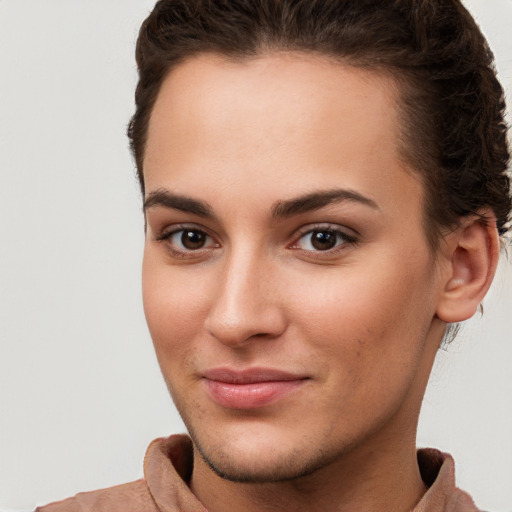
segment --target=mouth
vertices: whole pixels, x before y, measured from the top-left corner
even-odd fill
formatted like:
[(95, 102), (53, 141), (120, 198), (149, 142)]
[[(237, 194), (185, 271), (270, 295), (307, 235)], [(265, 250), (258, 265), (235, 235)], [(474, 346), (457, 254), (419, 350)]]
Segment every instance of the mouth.
[(223, 407), (231, 409), (254, 409), (270, 405), (297, 391), (310, 379), (306, 376), (267, 368), (255, 368), (239, 371), (226, 368), (217, 368), (203, 372), (202, 377), (207, 393), (212, 400)]

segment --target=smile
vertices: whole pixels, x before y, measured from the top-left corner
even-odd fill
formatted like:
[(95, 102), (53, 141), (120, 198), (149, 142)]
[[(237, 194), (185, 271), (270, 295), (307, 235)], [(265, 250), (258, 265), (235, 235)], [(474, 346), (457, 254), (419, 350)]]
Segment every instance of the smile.
[(224, 368), (206, 371), (203, 375), (206, 390), (211, 399), (221, 406), (232, 409), (255, 409), (269, 405), (300, 389), (308, 379), (308, 377), (270, 369), (253, 369), (240, 372)]

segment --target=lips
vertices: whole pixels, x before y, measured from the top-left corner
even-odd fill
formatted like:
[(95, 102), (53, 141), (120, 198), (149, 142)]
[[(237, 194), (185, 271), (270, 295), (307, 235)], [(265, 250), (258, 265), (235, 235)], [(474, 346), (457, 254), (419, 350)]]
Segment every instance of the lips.
[(206, 371), (202, 375), (206, 390), (211, 399), (221, 406), (232, 409), (254, 409), (272, 404), (299, 390), (308, 380), (307, 376), (300, 375), (273, 369), (259, 368), (237, 371), (226, 368), (219, 368)]

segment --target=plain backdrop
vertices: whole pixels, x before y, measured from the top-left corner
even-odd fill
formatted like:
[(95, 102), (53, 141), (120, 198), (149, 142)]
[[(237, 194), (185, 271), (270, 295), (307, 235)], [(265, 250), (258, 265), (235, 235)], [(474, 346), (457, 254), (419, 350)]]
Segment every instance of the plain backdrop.
[[(84, 491), (113, 485), (141, 477), (144, 450), (153, 438), (184, 430), (161, 379), (143, 316), (140, 285), (143, 228), (140, 197), (124, 131), (132, 109), (136, 77), (133, 53), (138, 27), (151, 8), (153, 0), (0, 0), (0, 406), (0, 510), (23, 510)], [(438, 447), (455, 455), (459, 485), (472, 493), (479, 507), (498, 512), (512, 511), (512, 255), (503, 261), (481, 317), (468, 322), (460, 336), (446, 351), (441, 351), (431, 380), (420, 422), (418, 445)], [(512, 97), (512, 0), (471, 0), (466, 3), (476, 16), (495, 51), (501, 79)]]

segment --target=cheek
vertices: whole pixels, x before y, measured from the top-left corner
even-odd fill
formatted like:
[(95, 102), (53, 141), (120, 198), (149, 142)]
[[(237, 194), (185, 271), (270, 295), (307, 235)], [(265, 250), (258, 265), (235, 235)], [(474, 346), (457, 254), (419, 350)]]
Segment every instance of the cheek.
[(332, 429), (341, 435), (345, 435), (362, 422), (381, 421), (399, 408), (412, 388), (422, 362), (426, 335), (433, 316), (428, 307), (429, 289), (425, 287), (425, 276), (421, 274), (423, 269), (393, 271), (391, 264), (386, 271), (380, 265), (380, 272), (361, 272), (350, 269), (337, 270), (326, 280), (310, 280), (310, 286), (296, 295), (296, 311), (304, 311), (303, 319), (296, 328), (301, 338), (306, 339), (322, 368), (321, 376), (325, 392), (321, 396), (317, 414), (332, 422)]
[[(155, 263), (150, 255), (145, 254), (143, 266), (143, 300), (146, 319), (160, 362), (168, 352), (174, 355), (187, 348), (189, 342), (201, 328), (207, 309), (206, 295), (202, 289), (199, 282), (195, 282), (193, 277), (184, 272), (176, 272), (173, 267)], [(166, 359), (173, 361), (178, 361), (176, 357)]]
[(371, 325), (385, 325), (392, 322), (402, 322), (407, 320), (408, 314), (417, 310), (420, 296), (424, 298), (421, 288), (423, 278), (414, 272), (393, 271), (394, 269), (384, 269), (382, 265), (376, 270), (356, 268), (337, 269), (323, 276), (308, 277), (303, 275), (304, 284), (295, 288), (295, 308), (302, 311), (315, 328), (321, 330), (336, 325), (344, 332), (345, 330), (366, 332)]
[(355, 373), (370, 374), (374, 372), (385, 373), (388, 365), (400, 366), (407, 363), (403, 359), (419, 357), (425, 333), (433, 318), (432, 295), (427, 264), (415, 263), (397, 265), (396, 256), (388, 259), (381, 258), (378, 265), (362, 267), (358, 265), (335, 269), (324, 277), (317, 276), (312, 279), (305, 275), (303, 285), (296, 288), (294, 310), (302, 312), (301, 330), (309, 333), (307, 337), (321, 345), (321, 351), (351, 369), (359, 368)]

